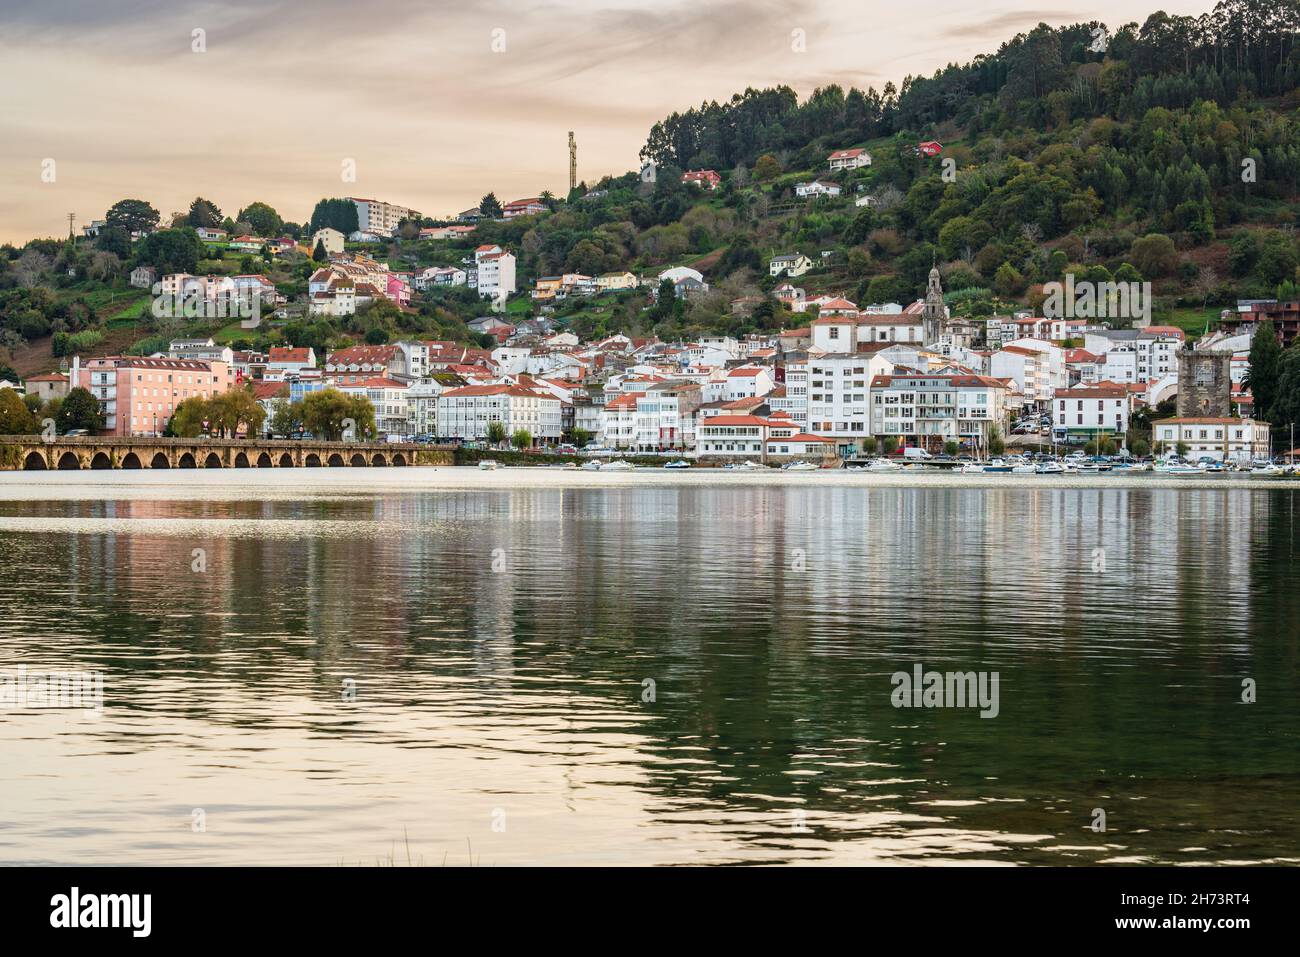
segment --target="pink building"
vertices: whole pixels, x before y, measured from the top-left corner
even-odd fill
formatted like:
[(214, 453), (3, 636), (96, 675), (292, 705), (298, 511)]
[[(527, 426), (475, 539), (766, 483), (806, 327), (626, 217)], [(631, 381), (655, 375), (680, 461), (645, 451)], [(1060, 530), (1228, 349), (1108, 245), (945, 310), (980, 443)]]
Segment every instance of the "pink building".
[(163, 358), (110, 356), (88, 359), (77, 372), (77, 385), (88, 389), (99, 402), (105, 421), (105, 434), (120, 436), (144, 436), (161, 435), (177, 405), (185, 399), (197, 396), (207, 398), (229, 391), (234, 381), (230, 366), (226, 362)]
[(409, 306), (411, 295), (411, 285), (408, 279), (403, 275), (390, 272), (387, 276), (387, 287), (385, 291), (387, 298), (402, 306)]

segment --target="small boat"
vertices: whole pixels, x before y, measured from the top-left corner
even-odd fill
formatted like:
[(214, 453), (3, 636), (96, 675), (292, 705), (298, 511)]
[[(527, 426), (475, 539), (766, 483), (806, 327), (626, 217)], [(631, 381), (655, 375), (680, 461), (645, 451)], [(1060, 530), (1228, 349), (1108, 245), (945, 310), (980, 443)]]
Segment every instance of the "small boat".
[(495, 470), (499, 468), (499, 463), (494, 460), (486, 459), (481, 461), (477, 464), (480, 470)]
[(797, 461), (784, 464), (781, 470), (792, 471), (818, 471), (820, 466), (804, 461)]
[(579, 466), (574, 462), (566, 462), (563, 466), (563, 470), (579, 470)]
[(632, 471), (636, 469), (633, 464), (620, 460), (616, 460), (607, 463), (601, 466), (601, 471), (607, 472), (614, 471)]
[(981, 463), (973, 462), (968, 462), (961, 466), (959, 471), (964, 474), (983, 473), (992, 469)]
[(1038, 467), (1034, 463), (1028, 462), (1022, 462), (1011, 467), (1010, 471), (1014, 474), (1034, 474), (1038, 471)]
[(1228, 470), (1222, 462), (1214, 461), (1199, 464), (1196, 468), (1202, 472), (1213, 474), (1218, 474), (1227, 472)]
[(1050, 461), (1038, 464), (1035, 468), (1035, 474), (1064, 474), (1067, 468), (1059, 462)]
[(1013, 471), (1013, 465), (1000, 458), (995, 458), (982, 467), (984, 472), (999, 473), (1009, 473)]
[(878, 458), (872, 460), (867, 467), (868, 471), (877, 472), (897, 471), (902, 467), (896, 462), (882, 458)]
[(1198, 475), (1202, 474), (1201, 469), (1192, 465), (1180, 463), (1161, 462), (1154, 465), (1153, 471), (1163, 474), (1182, 475)]
[(1284, 469), (1280, 466), (1270, 462), (1255, 465), (1250, 470), (1250, 475), (1273, 476), (1280, 476), (1284, 474)]
[(602, 467), (602, 463), (595, 460), (591, 460), (584, 463), (580, 468), (581, 470), (592, 471), (599, 471)]
[(666, 463), (663, 467), (666, 469), (683, 469), (691, 467), (691, 463), (685, 460), (677, 460)]

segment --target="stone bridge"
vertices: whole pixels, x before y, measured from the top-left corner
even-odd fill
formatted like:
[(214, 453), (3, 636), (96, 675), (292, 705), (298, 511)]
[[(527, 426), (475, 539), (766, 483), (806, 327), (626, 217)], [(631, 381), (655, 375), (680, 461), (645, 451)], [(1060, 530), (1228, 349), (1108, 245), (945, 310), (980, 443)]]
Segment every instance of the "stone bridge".
[(47, 442), (39, 435), (27, 436), (0, 436), (0, 470), (42, 470), (203, 468), (369, 467), (376, 466), (451, 465), (454, 459), (452, 447), (410, 443), (369, 443), (317, 441), (106, 437), (60, 437)]

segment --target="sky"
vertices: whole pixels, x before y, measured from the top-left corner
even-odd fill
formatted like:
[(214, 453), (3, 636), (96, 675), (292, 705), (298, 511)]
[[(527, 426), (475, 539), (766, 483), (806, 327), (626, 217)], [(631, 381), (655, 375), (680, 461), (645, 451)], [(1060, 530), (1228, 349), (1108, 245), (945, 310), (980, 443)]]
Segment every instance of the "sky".
[(122, 197), (149, 200), (166, 218), (201, 194), (232, 216), (253, 201), (268, 202), (287, 220), (303, 222), (321, 197), (364, 195), (442, 216), (473, 206), (490, 189), (503, 201), (567, 190), (569, 130), (577, 137), (580, 181), (633, 170), (652, 123), (670, 114), (753, 87), (786, 84), (804, 95), (827, 83), (878, 88), (995, 50), (1003, 41), (1044, 21), (1052, 25), (1101, 20), (1113, 28), (1158, 10), (1200, 15), (1213, 0), (1180, 0), (1140, 7), (1118, 0), (1056, 4), (1040, 0), (995, 0), (980, 9), (962, 0), (936, 0), (920, 5), (872, 0), (641, 0), (220, 0), (0, 0), (0, 243), (66, 234), (68, 213), (86, 225)]

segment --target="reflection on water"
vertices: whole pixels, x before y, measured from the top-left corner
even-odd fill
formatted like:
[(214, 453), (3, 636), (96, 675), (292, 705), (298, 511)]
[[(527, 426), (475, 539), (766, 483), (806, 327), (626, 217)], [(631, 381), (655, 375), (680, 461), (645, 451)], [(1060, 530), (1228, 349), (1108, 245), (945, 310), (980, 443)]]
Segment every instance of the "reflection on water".
[[(92, 500), (0, 500), (0, 666), (103, 671), (105, 711), (0, 711), (0, 861), (75, 863), (374, 863), (376, 859), (432, 864), (796, 862), (1176, 862), (1300, 860), (1300, 828), (1291, 812), (1298, 775), (1296, 493), (1286, 489), (878, 487), (700, 485), (359, 492), (342, 496), (300, 486), (300, 472), (271, 500), (216, 500), (198, 492)], [(890, 674), (925, 668), (1000, 673), (1000, 715), (988, 721), (971, 709), (894, 709)], [(1243, 677), (1258, 682), (1258, 702), (1241, 703)], [(1106, 833), (1091, 830), (1095, 807), (1106, 811)]]

